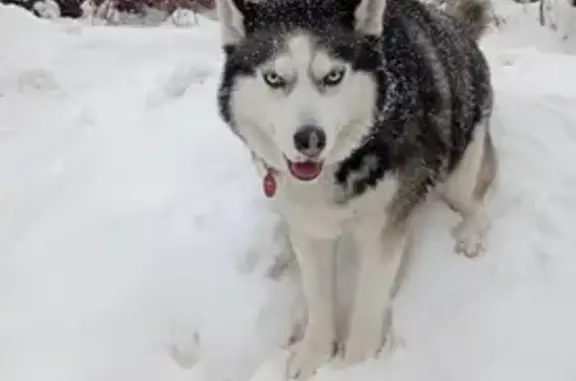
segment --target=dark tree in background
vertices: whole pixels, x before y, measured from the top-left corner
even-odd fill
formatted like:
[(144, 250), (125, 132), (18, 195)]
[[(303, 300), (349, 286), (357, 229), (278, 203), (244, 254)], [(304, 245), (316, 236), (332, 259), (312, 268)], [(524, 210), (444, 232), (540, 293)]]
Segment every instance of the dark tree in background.
[[(171, 14), (178, 9), (186, 9), (198, 13), (207, 10), (213, 10), (215, 7), (215, 0), (109, 0), (107, 5), (120, 12), (127, 13), (145, 15), (147, 9), (156, 9)], [(79, 18), (83, 16), (82, 5), (85, 0), (50, 0), (58, 5), (61, 17), (75, 18)], [(37, 16), (41, 16), (38, 5), (43, 3), (47, 0), (0, 0), (0, 3), (20, 6), (32, 12)], [(93, 6), (97, 7), (102, 6), (105, 0), (90, 0)]]

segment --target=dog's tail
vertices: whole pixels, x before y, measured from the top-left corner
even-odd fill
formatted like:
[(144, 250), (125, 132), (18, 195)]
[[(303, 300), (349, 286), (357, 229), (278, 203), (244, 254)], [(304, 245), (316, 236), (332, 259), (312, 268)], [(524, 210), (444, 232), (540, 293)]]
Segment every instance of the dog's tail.
[(446, 6), (445, 10), (454, 17), (463, 28), (466, 33), (475, 40), (479, 40), (493, 20), (493, 11), (491, 3), (491, 0), (447, 0)]

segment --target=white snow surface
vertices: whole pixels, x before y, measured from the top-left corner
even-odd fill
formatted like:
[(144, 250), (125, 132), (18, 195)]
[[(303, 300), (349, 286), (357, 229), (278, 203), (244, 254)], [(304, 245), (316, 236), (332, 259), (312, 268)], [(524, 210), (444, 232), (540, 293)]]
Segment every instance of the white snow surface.
[[(276, 217), (269, 211), (258, 179), (242, 146), (218, 118), (215, 98), (221, 60), (216, 23), (202, 18), (198, 26), (188, 29), (168, 27), (144, 28), (91, 26), (76, 22), (38, 20), (18, 8), (0, 6), (0, 381), (283, 381), (283, 363), (287, 354), (280, 348), (290, 329), (289, 307), (297, 286), (290, 278), (270, 279), (264, 272), (280, 248), (271, 237)], [(567, 55), (551, 33), (537, 26), (537, 19), (519, 10), (502, 29), (485, 37), (482, 44), (491, 62), (497, 93), (493, 132), (501, 160), (501, 177), (489, 209), (492, 222), (487, 255), (474, 261), (455, 255), (449, 231), (458, 219), (442, 206), (434, 206), (425, 217), (408, 274), (396, 302), (395, 327), (403, 342), (394, 352), (345, 371), (325, 367), (315, 376), (315, 381), (451, 381), (576, 381), (576, 235), (573, 230), (576, 223), (576, 57)], [(190, 360), (191, 367), (182, 367), (170, 354), (176, 345)], [(256, 268), (246, 271), (251, 260)]]

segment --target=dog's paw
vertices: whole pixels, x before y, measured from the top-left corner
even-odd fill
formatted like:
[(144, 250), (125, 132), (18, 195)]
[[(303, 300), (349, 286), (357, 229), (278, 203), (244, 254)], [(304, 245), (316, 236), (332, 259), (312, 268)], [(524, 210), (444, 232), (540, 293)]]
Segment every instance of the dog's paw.
[(475, 258), (485, 253), (487, 247), (486, 242), (486, 237), (489, 226), (489, 221), (485, 216), (480, 215), (472, 219), (464, 219), (453, 229), (452, 234), (456, 241), (455, 252), (470, 258)]
[(383, 341), (379, 340), (377, 345), (375, 340), (361, 349), (359, 348), (346, 352), (346, 348), (342, 348), (339, 352), (343, 355), (333, 362), (331, 369), (340, 370), (363, 363), (370, 360), (384, 356), (390, 356), (394, 354), (397, 349), (405, 346), (404, 339), (400, 336), (391, 328)]
[(335, 345), (333, 340), (314, 341), (305, 339), (291, 346), (290, 349), (292, 353), (288, 361), (287, 367), (288, 377), (291, 380), (304, 381), (309, 379), (315, 374), (317, 370), (328, 362), (333, 356), (335, 349)]
[(355, 334), (350, 336), (348, 340), (345, 342), (340, 362), (340, 366), (352, 366), (366, 361), (377, 356), (383, 348), (382, 334), (368, 329), (363, 329), (363, 330), (355, 332)]

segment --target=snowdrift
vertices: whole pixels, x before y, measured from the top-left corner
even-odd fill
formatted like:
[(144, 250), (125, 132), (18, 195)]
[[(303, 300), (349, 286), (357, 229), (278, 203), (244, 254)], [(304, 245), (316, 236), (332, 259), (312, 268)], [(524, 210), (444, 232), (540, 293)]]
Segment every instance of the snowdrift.
[[(289, 308), (297, 288), (289, 278), (271, 279), (264, 274), (280, 251), (272, 233), (276, 217), (269, 211), (245, 150), (217, 118), (215, 96), (220, 60), (217, 25), (206, 19), (193, 29), (97, 27), (76, 22), (52, 23), (36, 19), (15, 7), (0, 7), (0, 379), (4, 381), (158, 381), (206, 381), (283, 380), (282, 363), (285, 353), (278, 349), (289, 329)], [(497, 108), (492, 128), (501, 158), (502, 173), (491, 209), (492, 227), (487, 255), (475, 261), (454, 255), (449, 230), (457, 218), (441, 207), (432, 207), (416, 244), (412, 266), (397, 301), (396, 329), (404, 344), (391, 355), (342, 372), (323, 368), (315, 380), (357, 381), (536, 380), (573, 381), (575, 377), (576, 266), (574, 224), (576, 220), (576, 89), (576, 59), (550, 47), (550, 36), (536, 26), (537, 20), (526, 19), (521, 28), (514, 22), (483, 41), (494, 72)], [(190, 368), (182, 368), (170, 355), (175, 345), (189, 355)]]

